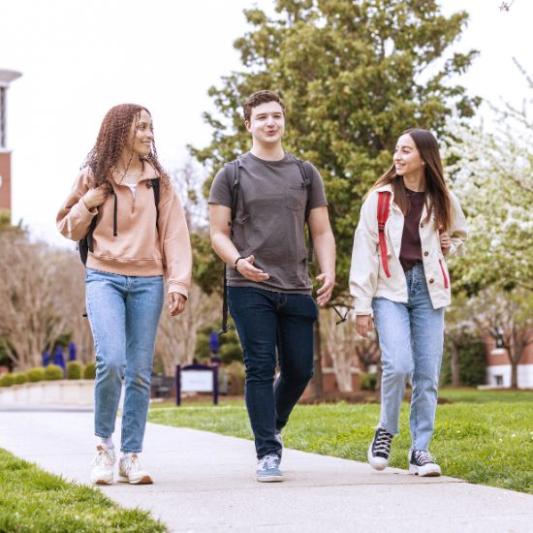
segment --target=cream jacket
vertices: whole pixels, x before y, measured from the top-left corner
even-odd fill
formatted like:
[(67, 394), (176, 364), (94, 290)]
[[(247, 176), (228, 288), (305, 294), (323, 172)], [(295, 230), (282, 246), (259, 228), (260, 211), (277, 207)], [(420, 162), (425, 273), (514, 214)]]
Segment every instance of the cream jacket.
[(149, 179), (159, 177), (150, 171), (138, 184), (134, 196), (128, 186), (113, 181), (113, 188), (117, 198), (118, 215), (117, 236), (113, 236), (113, 214), (114, 202), (111, 194), (98, 209), (88, 210), (81, 198), (89, 188), (89, 171), (85, 168), (76, 180), (70, 194), (57, 214), (56, 223), (62, 235), (75, 241), (81, 240), (86, 234), (94, 216), (99, 218), (93, 234), (94, 240), (94, 250), (88, 254), (86, 267), (98, 270), (130, 276), (148, 276), (165, 275), (169, 292), (177, 292), (186, 297), (191, 283), (192, 255), (189, 234), (184, 211), (178, 198), (172, 187), (160, 185), (159, 218), (156, 226), (157, 213), (153, 192), (149, 186)]
[[(406, 278), (399, 259), (404, 222), (404, 215), (394, 201), (392, 185), (385, 185), (371, 192), (362, 205), (359, 223), (355, 232), (351, 267), (349, 279), (350, 292), (354, 300), (355, 315), (372, 315), (372, 298), (383, 297), (396, 302), (408, 303), (408, 296)], [(432, 304), (435, 309), (447, 306), (451, 303), (450, 279), (446, 262), (440, 246), (439, 232), (435, 229), (433, 216), (426, 223), (427, 211), (424, 206), (419, 227), (423, 263), (427, 285)], [(389, 216), (385, 225), (385, 234), (390, 275), (390, 279), (384, 273), (379, 251), (377, 213), (378, 195), (379, 191), (389, 191), (391, 195)], [(450, 192), (451, 210), (451, 223), (449, 231), (452, 243), (449, 255), (462, 253), (467, 231), (466, 221), (460, 205), (454, 194)]]

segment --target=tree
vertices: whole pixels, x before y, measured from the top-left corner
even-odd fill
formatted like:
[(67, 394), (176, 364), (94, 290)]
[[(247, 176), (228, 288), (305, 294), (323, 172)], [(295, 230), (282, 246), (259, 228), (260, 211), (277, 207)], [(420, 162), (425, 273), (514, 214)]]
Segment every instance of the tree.
[(219, 299), (208, 296), (194, 283), (189, 292), (187, 304), (183, 313), (177, 317), (169, 317), (168, 312), (164, 308), (159, 327), (156, 348), (156, 359), (162, 364), (165, 375), (173, 376), (177, 364), (190, 364), (194, 358), (198, 331), (205, 326), (214, 322), (219, 315), (221, 305)]
[(300, 157), (311, 160), (318, 167), (326, 183), (332, 221), (339, 254), (337, 300), (342, 300), (346, 293), (353, 234), (363, 195), (380, 174), (390, 165), (391, 153), (398, 136), (406, 127), (421, 126), (443, 132), (447, 118), (454, 108), (461, 117), (471, 117), (479, 99), (467, 97), (463, 86), (450, 84), (449, 78), (465, 72), (477, 52), (457, 53), (443, 59), (446, 48), (459, 37), (467, 21), (465, 11), (445, 18), (435, 0), (371, 0), (356, 2), (352, 0), (276, 0), (276, 17), (270, 18), (258, 8), (245, 11), (246, 19), (253, 29), (235, 42), (245, 70), (224, 76), (221, 86), (208, 90), (218, 112), (203, 115), (213, 131), (211, 144), (201, 149), (192, 149), (192, 154), (214, 174), (222, 164), (248, 149), (249, 137), (243, 126), (240, 106), (246, 97), (256, 90), (268, 88), (280, 91), (288, 107), (286, 148)]
[(517, 389), (518, 385), (518, 366), (525, 352), (526, 347), (533, 343), (533, 300), (529, 291), (522, 289), (516, 289), (511, 292), (498, 291), (494, 287), (481, 292), (478, 296), (479, 314), (474, 318), (481, 331), (493, 338), (495, 342), (501, 343), (501, 347), (505, 350), (511, 366), (511, 388)]
[(25, 232), (19, 228), (8, 228), (0, 232), (0, 287), (0, 341), (4, 352), (16, 368), (23, 369), (41, 365), (41, 354), (43, 350), (52, 348), (60, 337), (69, 332), (77, 342), (89, 338), (88, 326), (82, 318), (84, 307), (82, 268), (77, 256), (69, 252), (54, 249), (43, 243), (31, 242)]
[(530, 213), (533, 202), (533, 126), (533, 81), (524, 73), (530, 93), (521, 110), (507, 104), (501, 109), (493, 106), (494, 120), (499, 125), (495, 131), (490, 133), (483, 128), (474, 129), (456, 124), (449, 128), (452, 133), (449, 154), (454, 161), (448, 169), (454, 180), (454, 189), (461, 201), (467, 217), (469, 232), (466, 257), (452, 261), (453, 273), (457, 281), (455, 288), (472, 295), (489, 286), (508, 291), (519, 287), (531, 293), (533, 289), (533, 246), (531, 240), (533, 229), (533, 218)]
[(379, 364), (380, 352), (375, 335), (371, 334), (368, 338), (362, 338), (357, 335), (353, 321), (349, 319), (341, 323), (335, 314), (322, 310), (320, 320), (323, 338), (324, 353), (331, 361), (339, 390), (343, 392), (352, 392), (352, 369), (358, 368), (364, 372), (368, 371), (369, 366)]

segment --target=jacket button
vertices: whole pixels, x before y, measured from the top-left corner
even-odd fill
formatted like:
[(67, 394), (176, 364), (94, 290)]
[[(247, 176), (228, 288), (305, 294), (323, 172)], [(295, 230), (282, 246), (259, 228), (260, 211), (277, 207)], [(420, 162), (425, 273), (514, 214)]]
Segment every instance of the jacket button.
[(420, 228), (423, 228), (424, 226), (424, 225), (422, 222), (420, 225)]
[(427, 252), (426, 250), (424, 253), (424, 257), (425, 255), (427, 257), (429, 254), (428, 250)]
[(434, 279), (432, 278), (430, 278), (429, 281), (430, 284), (434, 283)]

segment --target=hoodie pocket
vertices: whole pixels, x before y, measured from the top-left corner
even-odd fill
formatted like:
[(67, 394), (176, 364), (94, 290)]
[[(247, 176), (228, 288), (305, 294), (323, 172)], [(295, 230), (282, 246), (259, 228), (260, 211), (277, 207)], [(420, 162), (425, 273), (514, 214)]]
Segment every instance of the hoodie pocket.
[(449, 287), (449, 281), (448, 276), (447, 276), (445, 267), (444, 267), (442, 259), (439, 259), (439, 264), (443, 278), (444, 285), (445, 289), (448, 289)]

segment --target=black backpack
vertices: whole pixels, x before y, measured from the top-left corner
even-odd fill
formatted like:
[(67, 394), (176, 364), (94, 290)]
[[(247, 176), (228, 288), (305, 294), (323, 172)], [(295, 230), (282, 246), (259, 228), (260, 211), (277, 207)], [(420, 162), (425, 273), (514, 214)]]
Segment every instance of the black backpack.
[[(85, 266), (86, 264), (89, 251), (93, 253), (93, 234), (97, 224), (97, 214), (92, 220), (87, 233), (84, 238), (78, 241), (78, 249), (81, 261)], [(156, 219), (156, 227), (159, 219), (159, 209), (160, 187), (159, 179), (154, 178), (150, 180), (150, 187), (152, 188), (157, 212)], [(117, 228), (117, 196), (113, 190), (114, 207), (113, 224), (113, 236), (117, 236), (118, 233)]]
[[(231, 183), (231, 223), (230, 236), (233, 237), (233, 225), (236, 215), (240, 182), (240, 170), (241, 162), (239, 158), (224, 165), (224, 172), (226, 177)], [(296, 159), (304, 185), (307, 190), (307, 200), (305, 210), (305, 221), (307, 224), (310, 211), (310, 193), (312, 185), (313, 171), (312, 165), (307, 161)], [(223, 308), (222, 309), (222, 323), (221, 334), (228, 332), (228, 314), (227, 291), (227, 267), (224, 262)], [(313, 246), (310, 228), (308, 231), (308, 241), (309, 261), (312, 261), (313, 255)]]

